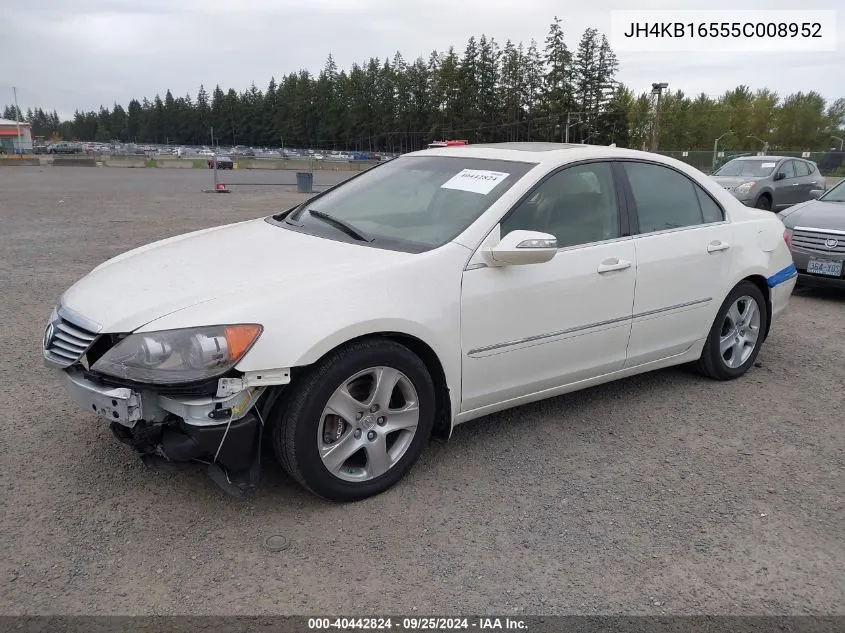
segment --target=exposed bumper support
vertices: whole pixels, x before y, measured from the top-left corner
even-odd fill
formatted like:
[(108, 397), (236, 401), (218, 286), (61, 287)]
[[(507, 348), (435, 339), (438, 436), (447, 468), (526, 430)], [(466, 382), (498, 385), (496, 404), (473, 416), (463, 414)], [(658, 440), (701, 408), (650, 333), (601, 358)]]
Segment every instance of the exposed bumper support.
[(92, 411), (109, 422), (115, 436), (138, 451), (147, 464), (163, 460), (178, 462), (201, 461), (209, 464), (209, 476), (230, 494), (243, 497), (255, 488), (258, 482), (262, 422), (255, 407), (266, 387), (247, 387), (242, 391), (222, 397), (204, 397), (182, 398), (167, 396), (152, 391), (117, 388), (99, 384), (87, 379), (79, 368), (63, 371), (67, 389), (82, 410)]
[(136, 423), (142, 419), (144, 412), (141, 394), (127, 388), (110, 388), (97, 385), (83, 378), (82, 372), (66, 371), (64, 375), (68, 392), (81, 409), (94, 412), (101, 417), (130, 428), (134, 427)]
[(265, 387), (250, 387), (236, 393), (222, 397), (212, 397), (208, 396), (179, 398), (162, 395), (153, 391), (118, 388), (97, 384), (86, 378), (80, 369), (68, 369), (63, 372), (68, 392), (84, 411), (93, 411), (103, 418), (131, 428), (141, 419), (151, 422), (162, 422), (171, 416), (179, 416), (187, 425), (200, 426), (214, 426), (229, 420), (235, 421), (245, 416), (262, 394)]

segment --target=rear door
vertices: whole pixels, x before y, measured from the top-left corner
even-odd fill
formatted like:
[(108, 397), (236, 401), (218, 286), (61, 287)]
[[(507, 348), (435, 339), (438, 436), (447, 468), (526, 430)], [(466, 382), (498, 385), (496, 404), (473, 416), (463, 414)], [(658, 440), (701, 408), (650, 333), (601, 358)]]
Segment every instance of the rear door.
[(774, 193), (773, 202), (773, 210), (782, 209), (795, 204), (799, 201), (800, 193), (799, 188), (800, 186), (795, 169), (795, 161), (791, 160), (785, 160), (781, 164), (777, 171), (784, 174), (784, 178), (773, 182)]
[(632, 318), (632, 328), (625, 367), (633, 367), (683, 353), (708, 334), (716, 306), (720, 305), (726, 293), (725, 282), (730, 271), (732, 227), (725, 219), (724, 211), (709, 194), (686, 175), (667, 166), (641, 161), (622, 161), (623, 181), (631, 214), (637, 265), (637, 275)]
[(809, 191), (813, 188), (810, 165), (806, 161), (800, 160), (793, 161), (796, 173), (796, 180), (798, 184), (796, 195), (796, 203), (805, 201), (810, 199)]
[(807, 162), (810, 170), (810, 176), (811, 190), (816, 189), (825, 190), (825, 179), (821, 174), (819, 170), (818, 165), (812, 162)]

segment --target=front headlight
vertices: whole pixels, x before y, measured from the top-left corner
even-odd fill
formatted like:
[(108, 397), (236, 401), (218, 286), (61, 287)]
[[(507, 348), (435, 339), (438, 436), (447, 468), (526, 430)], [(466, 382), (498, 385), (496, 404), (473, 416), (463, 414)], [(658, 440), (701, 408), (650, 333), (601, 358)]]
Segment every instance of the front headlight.
[(238, 324), (240, 325), (213, 326), (132, 334), (121, 341), (93, 364), (92, 370), (111, 376), (138, 382), (154, 384), (173, 384), (193, 382), (223, 374), (234, 366), (252, 346), (262, 331), (262, 326), (255, 324)]
[(757, 183), (754, 181), (748, 181), (737, 186), (734, 190), (735, 193), (739, 195), (746, 195), (751, 192), (751, 191)]

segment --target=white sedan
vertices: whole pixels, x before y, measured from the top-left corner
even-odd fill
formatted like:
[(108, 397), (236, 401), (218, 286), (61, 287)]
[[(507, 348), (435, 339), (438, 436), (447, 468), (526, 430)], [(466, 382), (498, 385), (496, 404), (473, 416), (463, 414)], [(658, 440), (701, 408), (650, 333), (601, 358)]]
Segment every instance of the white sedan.
[(164, 460), (205, 462), (214, 480), (233, 494), (246, 494), (257, 485), (262, 441), (269, 441), (285, 471), (310, 490), (326, 499), (350, 501), (381, 493), (406, 475), (432, 436), (447, 438), (457, 424), (497, 411), (655, 369), (692, 362), (711, 379), (739, 378), (751, 367), (776, 317), (786, 306), (796, 278), (783, 223), (773, 214), (746, 207), (704, 174), (680, 162), (655, 154), (597, 146), (546, 144), (500, 144), (424, 150), (386, 162), (277, 215), (173, 237), (133, 250), (101, 264), (63, 294), (47, 326), (43, 343), (46, 363), (60, 369), (70, 393), (82, 408), (108, 420), (116, 436), (137, 449), (149, 464)]

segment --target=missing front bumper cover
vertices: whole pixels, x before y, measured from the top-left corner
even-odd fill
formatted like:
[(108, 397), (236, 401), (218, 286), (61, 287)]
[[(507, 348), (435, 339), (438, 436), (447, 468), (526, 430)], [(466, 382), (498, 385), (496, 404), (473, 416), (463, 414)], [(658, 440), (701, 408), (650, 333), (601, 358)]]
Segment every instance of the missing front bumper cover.
[(138, 391), (128, 388), (115, 388), (98, 384), (84, 377), (81, 371), (65, 370), (65, 377), (69, 393), (83, 410), (88, 410), (109, 421), (112, 432), (121, 441), (133, 447), (149, 465), (163, 460), (171, 462), (202, 462), (208, 464), (210, 477), (228, 493), (240, 497), (246, 496), (258, 486), (260, 453), (263, 424), (257, 414), (256, 405), (264, 391), (263, 387), (250, 388), (225, 398), (199, 397), (178, 399), (151, 391)]

